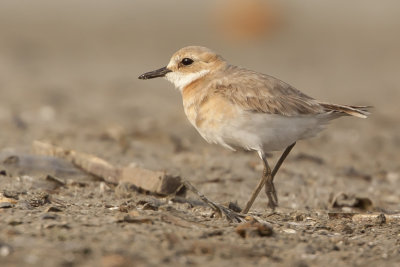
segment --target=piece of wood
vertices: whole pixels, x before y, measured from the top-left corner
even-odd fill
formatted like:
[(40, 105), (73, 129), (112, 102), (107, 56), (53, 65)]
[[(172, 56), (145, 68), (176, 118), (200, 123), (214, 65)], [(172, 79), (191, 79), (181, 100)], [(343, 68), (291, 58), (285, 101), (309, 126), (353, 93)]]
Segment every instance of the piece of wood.
[(43, 142), (39, 141), (33, 141), (33, 149), (35, 153), (42, 155), (52, 156), (62, 158), (70, 162), (79, 168), (93, 175), (103, 178), (106, 182), (117, 183), (118, 181), (119, 171), (113, 165), (106, 161), (90, 154), (78, 152), (73, 150), (66, 149)]
[(168, 195), (176, 193), (182, 186), (181, 178), (178, 176), (172, 176), (162, 171), (154, 171), (142, 168), (134, 167), (115, 167), (110, 163), (100, 158), (93, 155), (63, 148), (39, 141), (33, 141), (33, 151), (38, 154), (57, 157), (65, 159), (84, 171), (101, 178), (107, 182), (116, 184), (120, 182), (130, 183), (143, 190), (160, 195)]

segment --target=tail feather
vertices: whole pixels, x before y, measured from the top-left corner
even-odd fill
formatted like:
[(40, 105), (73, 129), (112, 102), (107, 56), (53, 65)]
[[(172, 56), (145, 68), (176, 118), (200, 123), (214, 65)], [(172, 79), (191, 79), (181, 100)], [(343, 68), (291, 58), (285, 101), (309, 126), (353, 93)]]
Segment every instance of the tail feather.
[(369, 106), (353, 106), (341, 105), (325, 103), (320, 103), (320, 104), (326, 111), (330, 111), (335, 113), (339, 113), (342, 115), (348, 115), (357, 117), (362, 118), (367, 118), (369, 114), (371, 113), (367, 110), (373, 107)]

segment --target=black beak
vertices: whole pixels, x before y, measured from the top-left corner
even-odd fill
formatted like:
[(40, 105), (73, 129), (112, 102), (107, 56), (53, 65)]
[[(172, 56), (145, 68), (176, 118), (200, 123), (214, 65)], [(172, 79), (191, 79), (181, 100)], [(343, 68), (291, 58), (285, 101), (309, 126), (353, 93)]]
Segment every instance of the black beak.
[(168, 73), (172, 71), (170, 70), (165, 67), (159, 69), (145, 73), (139, 76), (138, 79), (143, 79), (143, 80), (155, 78), (159, 77), (163, 77)]

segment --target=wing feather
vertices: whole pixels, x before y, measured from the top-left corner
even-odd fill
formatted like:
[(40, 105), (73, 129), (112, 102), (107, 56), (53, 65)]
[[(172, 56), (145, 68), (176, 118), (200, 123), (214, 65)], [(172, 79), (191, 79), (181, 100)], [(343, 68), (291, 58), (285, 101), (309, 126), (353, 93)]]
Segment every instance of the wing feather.
[(229, 66), (225, 73), (226, 75), (215, 82), (214, 86), (216, 94), (220, 94), (245, 110), (252, 112), (272, 114), (277, 114), (285, 116), (292, 116), (316, 114), (324, 113), (324, 108), (320, 105), (318, 101), (308, 96), (291, 86), (274, 77), (233, 66)]

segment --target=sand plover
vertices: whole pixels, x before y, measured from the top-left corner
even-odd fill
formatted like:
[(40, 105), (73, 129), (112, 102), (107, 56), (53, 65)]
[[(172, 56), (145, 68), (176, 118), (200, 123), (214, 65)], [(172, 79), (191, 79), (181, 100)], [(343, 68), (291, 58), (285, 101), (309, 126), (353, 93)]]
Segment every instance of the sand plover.
[[(164, 77), (175, 85), (182, 95), (184, 110), (189, 121), (206, 141), (221, 145), (232, 150), (241, 149), (256, 151), (263, 162), (264, 166), (262, 177), (242, 213), (248, 212), (263, 185), (269, 200), (269, 206), (274, 209), (277, 205), (278, 201), (273, 179), (281, 165), (294, 146), (296, 141), (312, 137), (322, 130), (333, 119), (348, 115), (366, 119), (369, 114), (367, 106), (352, 106), (332, 104), (319, 101), (303, 93), (286, 83), (274, 77), (232, 65), (219, 55), (208, 48), (196, 46), (188, 46), (177, 51), (170, 60), (167, 66), (141, 75), (138, 79), (149, 79), (159, 77)], [(266, 152), (285, 150), (272, 171), (269, 165), (266, 156)]]

